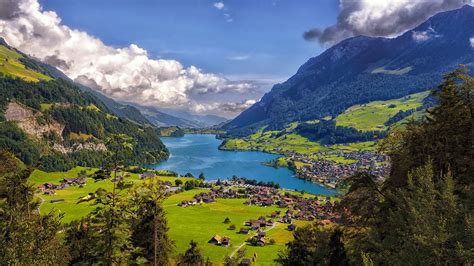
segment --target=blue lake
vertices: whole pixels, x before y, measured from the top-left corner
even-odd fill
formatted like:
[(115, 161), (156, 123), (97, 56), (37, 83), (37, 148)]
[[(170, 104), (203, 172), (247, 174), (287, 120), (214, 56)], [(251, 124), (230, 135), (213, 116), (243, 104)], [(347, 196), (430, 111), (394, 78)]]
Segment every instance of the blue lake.
[(335, 191), (314, 183), (309, 182), (296, 178), (293, 172), (286, 168), (275, 168), (262, 165), (262, 163), (279, 157), (278, 155), (261, 152), (247, 151), (222, 151), (217, 148), (222, 142), (213, 135), (195, 134), (188, 134), (183, 137), (163, 137), (162, 140), (170, 152), (170, 157), (167, 161), (151, 166), (151, 168), (169, 170), (174, 171), (182, 175), (190, 171), (196, 177), (202, 172), (205, 176), (207, 180), (228, 179), (234, 175), (265, 182), (272, 181), (279, 183), (282, 188), (300, 190), (316, 194), (327, 195), (333, 195)]

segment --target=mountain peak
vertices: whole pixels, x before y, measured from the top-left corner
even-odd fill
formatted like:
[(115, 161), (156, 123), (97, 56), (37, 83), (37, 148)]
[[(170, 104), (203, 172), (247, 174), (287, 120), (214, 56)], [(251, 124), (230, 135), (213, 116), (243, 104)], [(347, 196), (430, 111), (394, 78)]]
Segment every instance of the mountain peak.
[(227, 130), (235, 134), (246, 134), (264, 126), (268, 129), (279, 129), (291, 122), (318, 119), (327, 116), (335, 116), (351, 106), (377, 100), (384, 100), (403, 97), (409, 94), (430, 89), (440, 82), (444, 73), (454, 70), (459, 64), (474, 65), (474, 50), (470, 41), (474, 34), (474, 7), (466, 5), (461, 8), (436, 14), (415, 28), (395, 38), (358, 36), (344, 40), (317, 56), (310, 59), (300, 67), (296, 74), (287, 81), (277, 85), (258, 102), (226, 125)]

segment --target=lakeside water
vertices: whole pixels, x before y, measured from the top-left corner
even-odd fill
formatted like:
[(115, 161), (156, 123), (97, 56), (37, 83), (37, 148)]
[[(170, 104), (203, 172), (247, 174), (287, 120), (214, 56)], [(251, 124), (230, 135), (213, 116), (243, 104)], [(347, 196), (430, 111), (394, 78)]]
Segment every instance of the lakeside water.
[(286, 168), (275, 168), (262, 165), (262, 163), (279, 157), (278, 155), (252, 151), (224, 151), (218, 150), (221, 140), (216, 139), (214, 135), (194, 134), (188, 134), (183, 137), (163, 137), (162, 140), (170, 152), (170, 157), (167, 161), (151, 166), (151, 168), (169, 170), (174, 171), (182, 175), (190, 171), (196, 178), (202, 171), (207, 180), (228, 179), (234, 175), (265, 182), (272, 181), (279, 183), (282, 188), (289, 189), (303, 190), (311, 193), (325, 195), (333, 195), (335, 191), (320, 185), (302, 180), (295, 177), (293, 172)]

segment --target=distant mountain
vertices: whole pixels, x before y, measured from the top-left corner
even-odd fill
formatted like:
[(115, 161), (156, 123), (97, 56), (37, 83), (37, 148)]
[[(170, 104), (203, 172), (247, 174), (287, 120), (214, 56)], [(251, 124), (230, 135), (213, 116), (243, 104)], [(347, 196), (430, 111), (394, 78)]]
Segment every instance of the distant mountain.
[(226, 118), (215, 115), (203, 115), (195, 114), (182, 110), (173, 109), (169, 108), (160, 108), (161, 111), (168, 114), (172, 115), (176, 117), (184, 119), (202, 125), (199, 127), (209, 127), (228, 121)]
[(164, 127), (175, 126), (183, 128), (197, 128), (202, 126), (201, 124), (188, 120), (181, 118), (162, 112), (160, 109), (153, 107), (134, 105), (146, 118), (148, 120), (154, 125), (158, 127)]
[(472, 41), (474, 34), (474, 7), (467, 5), (460, 9), (439, 13), (417, 27), (396, 38), (377, 38), (361, 36), (347, 39), (332, 47), (321, 54), (309, 60), (299, 68), (296, 74), (282, 84), (277, 84), (259, 101), (223, 127), (232, 135), (247, 135), (264, 126), (268, 129), (280, 129), (290, 122), (318, 119), (328, 116), (336, 116), (352, 105), (366, 103), (371, 101), (398, 98), (435, 87), (442, 78), (443, 74), (454, 69), (461, 63), (474, 69), (474, 45)]
[(141, 106), (136, 104), (131, 104), (139, 110), (140, 110), (143, 115), (156, 126), (160, 127), (177, 126), (183, 128), (204, 128), (213, 126), (221, 123), (226, 121), (228, 119), (213, 115), (201, 115), (193, 114), (187, 111), (168, 108), (161, 108), (145, 106)]

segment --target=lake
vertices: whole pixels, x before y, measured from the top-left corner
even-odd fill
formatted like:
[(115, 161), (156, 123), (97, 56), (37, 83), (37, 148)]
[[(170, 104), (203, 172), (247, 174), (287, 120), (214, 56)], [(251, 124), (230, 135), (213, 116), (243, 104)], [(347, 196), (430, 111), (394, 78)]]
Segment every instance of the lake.
[(276, 168), (263, 165), (262, 163), (280, 157), (278, 155), (254, 151), (222, 151), (217, 148), (222, 142), (213, 135), (197, 134), (187, 134), (183, 137), (161, 137), (162, 141), (170, 151), (170, 155), (169, 160), (150, 166), (155, 169), (171, 170), (183, 175), (190, 171), (196, 177), (202, 172), (205, 176), (207, 180), (228, 179), (234, 175), (266, 182), (273, 181), (279, 184), (283, 188), (309, 192), (314, 194), (329, 195), (335, 194), (335, 191), (320, 185), (300, 179), (296, 178), (293, 172), (287, 168)]

